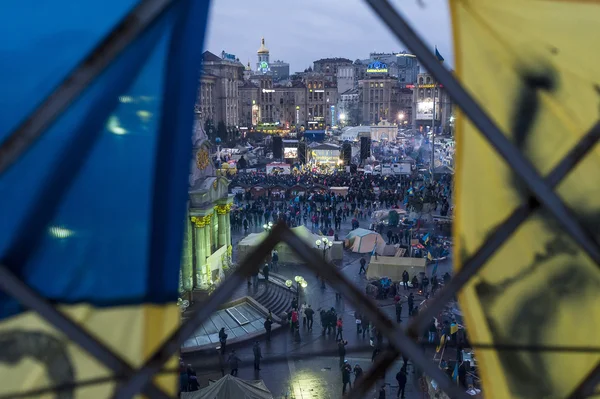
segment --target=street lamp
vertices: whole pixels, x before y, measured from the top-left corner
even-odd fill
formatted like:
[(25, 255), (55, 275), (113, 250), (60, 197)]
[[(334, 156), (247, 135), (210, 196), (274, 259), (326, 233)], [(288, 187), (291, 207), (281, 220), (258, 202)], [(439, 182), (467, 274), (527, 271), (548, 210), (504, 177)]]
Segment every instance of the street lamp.
[[(303, 289), (307, 288), (308, 285), (305, 279), (301, 276), (295, 276), (294, 280), (296, 281), (297, 285), (297, 299), (299, 302), (299, 296), (301, 287)], [(288, 280), (290, 283), (291, 286), (291, 280)], [(286, 280), (286, 284), (287, 286), (287, 282)]]
[[(327, 237), (323, 237), (322, 239), (317, 239), (315, 242), (317, 248), (322, 250), (323, 255), (323, 259), (325, 262), (326, 258), (326, 252), (332, 247), (333, 243), (333, 242), (328, 239)], [(325, 282), (323, 278), (321, 281), (321, 288), (325, 289)]]
[(268, 233), (270, 233), (273, 227), (273, 223), (271, 222), (269, 222), (263, 225), (264, 230)]
[(398, 112), (398, 118), (399, 120), (403, 120), (404, 119), (404, 115), (401, 111), (399, 114)]

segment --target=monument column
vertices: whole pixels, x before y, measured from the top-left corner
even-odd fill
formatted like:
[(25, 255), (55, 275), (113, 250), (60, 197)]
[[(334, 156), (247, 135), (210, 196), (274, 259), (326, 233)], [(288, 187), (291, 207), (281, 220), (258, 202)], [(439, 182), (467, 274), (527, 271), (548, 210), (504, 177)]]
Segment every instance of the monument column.
[(227, 239), (227, 205), (217, 205), (215, 208), (217, 212), (218, 216), (218, 243), (219, 247), (228, 246)]
[[(212, 230), (211, 221), (211, 214), (202, 217), (205, 223), (204, 231), (205, 245), (205, 257), (208, 257), (212, 255), (211, 240), (211, 234), (212, 236), (211, 228)], [(206, 268), (207, 268), (206, 272), (207, 272), (209, 280), (211, 279), (211, 274), (210, 265), (207, 264)]]
[(192, 242), (193, 238), (193, 229), (192, 224), (186, 217), (186, 224), (184, 234), (184, 238), (182, 254), (181, 267), (181, 285), (184, 291), (189, 291), (193, 289), (193, 283), (194, 279), (193, 270)]
[(230, 213), (232, 204), (228, 203), (226, 206), (226, 217), (225, 215), (226, 223), (226, 244), (228, 247), (232, 245), (231, 234), (231, 215)]
[(194, 230), (194, 236), (196, 244), (196, 261), (194, 271), (197, 277), (197, 285), (204, 285), (208, 283), (208, 277), (204, 269), (204, 266), (206, 262), (206, 241), (204, 236), (205, 224), (203, 217), (192, 217), (192, 221), (196, 227)]

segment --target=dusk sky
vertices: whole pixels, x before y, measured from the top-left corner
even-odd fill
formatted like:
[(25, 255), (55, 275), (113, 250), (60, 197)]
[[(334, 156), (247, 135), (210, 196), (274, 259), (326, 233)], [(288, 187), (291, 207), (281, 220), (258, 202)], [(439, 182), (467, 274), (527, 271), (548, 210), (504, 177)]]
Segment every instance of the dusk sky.
[[(260, 45), (260, 40), (264, 35), (271, 61), (279, 59), (290, 63), (290, 73), (302, 71), (318, 59), (330, 57), (345, 57), (353, 60), (368, 58), (370, 52), (392, 52), (406, 50), (405, 46), (396, 39), (362, 0), (213, 0), (209, 20), (208, 34), (204, 48), (218, 55), (224, 50), (237, 56), (244, 65), (249, 61), (254, 69), (257, 60), (256, 52)], [(408, 18), (411, 24), (433, 49), (435, 44), (449, 65), (453, 65), (452, 42), (449, 12), (446, 0), (390, 0), (395, 7)]]

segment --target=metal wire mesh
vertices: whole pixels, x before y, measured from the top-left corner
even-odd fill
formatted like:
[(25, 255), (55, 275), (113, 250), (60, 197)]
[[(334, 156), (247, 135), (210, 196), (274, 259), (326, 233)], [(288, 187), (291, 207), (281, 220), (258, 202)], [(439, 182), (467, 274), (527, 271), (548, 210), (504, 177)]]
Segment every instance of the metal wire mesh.
[[(413, 53), (446, 89), (455, 102), (480, 130), (482, 134), (531, 189), (531, 199), (519, 208), (497, 228), (448, 284), (409, 325), (407, 332), (400, 330), (379, 310), (375, 304), (283, 224), (276, 225), (268, 236), (216, 290), (197, 309), (190, 317), (140, 369), (134, 370), (127, 363), (58, 311), (48, 302), (20, 281), (5, 266), (0, 266), (0, 288), (34, 310), (114, 372), (112, 379), (123, 381), (114, 397), (127, 399), (142, 391), (152, 398), (168, 397), (151, 382), (156, 374), (175, 372), (163, 368), (164, 364), (177, 352), (185, 340), (229, 297), (229, 293), (254, 272), (278, 242), (283, 241), (292, 248), (311, 270), (317, 272), (352, 303), (359, 312), (371, 315), (371, 321), (389, 341), (389, 347), (367, 372), (361, 382), (348, 394), (348, 398), (361, 398), (401, 353), (437, 382), (440, 387), (453, 398), (468, 398), (467, 394), (458, 389), (448, 378), (423, 352), (418, 339), (430, 320), (470, 280), (492, 255), (528, 217), (537, 208), (544, 205), (596, 263), (600, 263), (600, 248), (588, 232), (579, 224), (553, 190), (587, 153), (600, 138), (600, 123), (596, 125), (544, 180), (507, 139), (481, 108), (448, 71), (442, 67), (420, 38), (386, 0), (365, 0), (380, 18)], [(507, 350), (600, 351), (600, 348), (556, 347), (527, 347), (475, 344), (474, 348)], [(600, 379), (600, 364), (569, 397), (576, 398), (590, 396)], [(82, 381), (77, 386), (98, 383)], [(62, 387), (53, 387), (54, 392)], [(270, 361), (289, 359), (287, 357)]]

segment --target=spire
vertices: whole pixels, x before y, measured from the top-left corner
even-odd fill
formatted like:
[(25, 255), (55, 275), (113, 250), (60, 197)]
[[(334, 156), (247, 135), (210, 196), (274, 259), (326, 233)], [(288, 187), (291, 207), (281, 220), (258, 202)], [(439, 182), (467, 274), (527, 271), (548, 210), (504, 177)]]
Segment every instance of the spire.
[(268, 54), (269, 52), (269, 51), (266, 46), (264, 37), (262, 37), (261, 40), (261, 45), (257, 52), (259, 54)]

